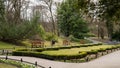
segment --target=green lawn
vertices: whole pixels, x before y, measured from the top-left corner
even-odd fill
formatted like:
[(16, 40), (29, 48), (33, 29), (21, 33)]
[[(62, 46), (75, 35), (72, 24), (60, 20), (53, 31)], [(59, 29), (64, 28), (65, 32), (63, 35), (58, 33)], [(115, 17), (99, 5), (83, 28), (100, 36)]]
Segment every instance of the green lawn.
[(0, 41), (0, 49), (7, 49), (20, 48), (24, 48), (24, 46), (18, 46), (11, 44), (3, 42)]
[(0, 68), (18, 68), (16, 66), (8, 65), (9, 64), (0, 63)]
[(99, 46), (95, 46), (85, 47), (76, 48), (66, 49), (62, 49), (55, 51), (45, 51), (41, 52), (44, 54), (53, 55), (74, 55), (78, 54), (78, 52), (88, 51), (95, 50), (102, 48), (109, 48), (113, 46), (114, 45), (103, 45)]

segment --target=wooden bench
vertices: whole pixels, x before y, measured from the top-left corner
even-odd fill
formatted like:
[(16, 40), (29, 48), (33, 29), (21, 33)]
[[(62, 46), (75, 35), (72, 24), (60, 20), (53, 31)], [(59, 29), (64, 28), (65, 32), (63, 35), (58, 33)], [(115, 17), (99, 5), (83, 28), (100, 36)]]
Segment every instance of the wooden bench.
[(84, 40), (80, 40), (80, 44), (85, 44), (85, 41)]
[(44, 47), (44, 41), (38, 40), (35, 40), (31, 41), (31, 47), (34, 48), (40, 47)]
[(70, 45), (70, 41), (66, 40), (63, 40), (63, 45)]

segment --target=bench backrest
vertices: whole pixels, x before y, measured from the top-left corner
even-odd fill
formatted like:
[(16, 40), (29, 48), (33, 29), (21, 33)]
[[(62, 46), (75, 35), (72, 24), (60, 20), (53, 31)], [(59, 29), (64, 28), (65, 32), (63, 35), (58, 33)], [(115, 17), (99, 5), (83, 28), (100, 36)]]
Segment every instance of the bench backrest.
[(43, 47), (44, 45), (44, 41), (38, 40), (33, 40), (32, 42), (31, 40), (32, 47), (37, 47), (38, 46)]
[(70, 41), (66, 40), (63, 40), (63, 45), (70, 45)]

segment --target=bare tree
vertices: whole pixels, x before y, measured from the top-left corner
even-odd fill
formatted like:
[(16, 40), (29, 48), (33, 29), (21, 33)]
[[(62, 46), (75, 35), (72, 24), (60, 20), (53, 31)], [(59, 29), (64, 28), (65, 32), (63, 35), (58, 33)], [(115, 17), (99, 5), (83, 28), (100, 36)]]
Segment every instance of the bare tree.
[(52, 0), (42, 0), (47, 6), (50, 13), (51, 19), (50, 17), (53, 28), (52, 31), (55, 35), (56, 33), (56, 25), (53, 12), (51, 11), (53, 11), (53, 7), (55, 4), (56, 3)]
[(29, 3), (29, 1), (23, 0), (6, 0), (5, 3), (6, 9), (5, 7), (6, 10), (6, 14), (5, 12), (6, 16), (6, 20), (13, 23), (13, 22), (17, 24), (21, 23), (22, 17), (22, 16), (25, 17), (24, 13), (25, 14), (26, 14), (25, 11), (27, 11)]

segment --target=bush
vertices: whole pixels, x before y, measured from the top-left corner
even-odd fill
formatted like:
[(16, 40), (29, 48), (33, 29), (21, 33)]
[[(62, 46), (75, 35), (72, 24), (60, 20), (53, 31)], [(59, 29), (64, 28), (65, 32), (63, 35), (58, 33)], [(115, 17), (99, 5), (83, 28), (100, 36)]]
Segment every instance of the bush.
[(112, 34), (112, 39), (115, 40), (120, 41), (120, 31), (117, 31)]
[(45, 40), (49, 41), (53, 40), (58, 41), (58, 37), (57, 36), (52, 34), (52, 33), (47, 32), (46, 35)]
[[(38, 34), (38, 24), (40, 24), (36, 21), (38, 21), (38, 18), (36, 17), (34, 18), (30, 21), (25, 20), (27, 21), (21, 21), (21, 23), (17, 24), (15, 23), (17, 22), (8, 22), (10, 21), (2, 22), (0, 24), (0, 32), (1, 30), (0, 35), (0, 40), (7, 42), (16, 44), (16, 43), (21, 41), (25, 39), (27, 39), (36, 34), (37, 32)], [(9, 24), (10, 23), (12, 24)]]
[(87, 37), (96, 37), (95, 34), (91, 33), (87, 33), (86, 36)]
[(75, 38), (74, 36), (70, 35), (69, 37), (71, 41), (76, 42), (80, 42), (80, 39)]

